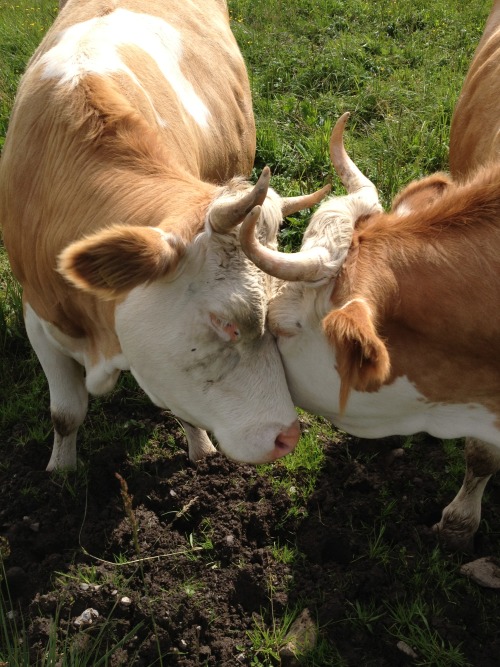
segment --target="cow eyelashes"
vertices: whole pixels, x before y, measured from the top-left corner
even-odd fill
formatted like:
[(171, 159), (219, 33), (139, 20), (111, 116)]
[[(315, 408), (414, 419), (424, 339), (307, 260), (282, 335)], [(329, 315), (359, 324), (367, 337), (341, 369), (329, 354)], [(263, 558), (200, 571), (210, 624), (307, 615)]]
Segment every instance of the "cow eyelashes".
[(241, 334), (240, 330), (237, 324), (233, 322), (225, 320), (225, 319), (213, 313), (210, 313), (210, 321), (212, 326), (221, 337), (225, 340), (233, 342), (237, 342), (240, 338)]

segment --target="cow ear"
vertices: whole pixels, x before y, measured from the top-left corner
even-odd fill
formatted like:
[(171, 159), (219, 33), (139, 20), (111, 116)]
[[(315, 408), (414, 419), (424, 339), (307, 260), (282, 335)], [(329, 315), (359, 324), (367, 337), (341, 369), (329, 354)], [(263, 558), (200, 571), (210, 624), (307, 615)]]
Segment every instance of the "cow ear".
[(376, 391), (388, 377), (390, 370), (390, 360), (385, 344), (378, 336), (375, 329), (368, 304), (362, 299), (352, 301), (340, 309), (331, 311), (323, 320), (322, 324), (325, 335), (336, 351), (337, 367), (341, 379), (340, 394), (340, 412), (344, 412), (351, 389), (359, 391)]
[(430, 176), (411, 183), (394, 198), (392, 205), (392, 211), (398, 215), (406, 215), (414, 211), (419, 211), (431, 205), (445, 194), (453, 184), (449, 176), (443, 173), (437, 173)]
[(66, 279), (77, 287), (105, 299), (112, 299), (138, 286), (163, 277), (176, 268), (185, 251), (185, 243), (175, 235), (167, 233), (156, 227), (124, 226), (115, 226), (73, 243), (59, 255), (58, 270)]

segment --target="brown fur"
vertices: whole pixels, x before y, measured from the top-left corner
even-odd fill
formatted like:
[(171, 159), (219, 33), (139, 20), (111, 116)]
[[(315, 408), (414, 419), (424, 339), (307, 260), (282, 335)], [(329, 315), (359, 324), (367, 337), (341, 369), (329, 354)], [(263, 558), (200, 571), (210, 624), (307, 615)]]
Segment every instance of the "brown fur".
[(77, 286), (105, 299), (113, 299), (140, 285), (163, 277), (175, 269), (186, 248), (178, 236), (170, 236), (167, 242), (155, 229), (132, 226), (116, 226), (93, 235), (71, 245), (60, 255), (58, 268), (59, 272)]
[[(40, 77), (40, 59), (57, 41), (59, 32), (76, 23), (111, 13), (117, 4), (111, 0), (68, 0), (29, 64), (18, 91), (0, 165), (0, 220), (13, 271), (23, 286), (25, 299), (41, 317), (69, 336), (89, 339), (89, 353), (97, 358), (99, 352), (114, 354), (120, 349), (114, 331), (114, 300), (103, 303), (93, 295), (72, 288), (56, 269), (57, 256), (70, 244), (86, 235), (108, 234), (105, 230), (116, 225), (157, 226), (179, 238), (172, 257), (153, 266), (144, 253), (129, 277), (120, 269), (120, 255), (130, 243), (120, 242), (113, 267), (104, 277), (98, 261), (81, 260), (78, 273), (81, 284), (100, 273), (95, 292), (111, 297), (136, 284), (139, 270), (146, 269), (146, 281), (177, 263), (173, 256), (203, 228), (206, 211), (216, 192), (216, 185), (237, 174), (248, 175), (252, 169), (255, 149), (255, 132), (247, 74), (230, 28), (226, 4), (220, 0), (191, 4), (188, 13), (181, 0), (166, 3), (137, 0), (124, 0), (119, 7), (161, 16), (181, 32), (184, 44), (182, 70), (210, 111), (213, 121), (208, 130), (202, 130), (186, 112), (151, 58), (135, 47), (120, 47), (120, 55), (136, 75), (165, 124), (160, 125), (144, 92), (122, 73), (104, 77), (88, 74), (74, 89)], [(141, 234), (123, 232), (127, 239), (141, 242)]]
[(390, 370), (390, 363), (388, 354), (384, 344), (377, 335), (368, 307), (364, 302), (354, 301), (340, 309), (330, 312), (323, 320), (322, 324), (325, 334), (335, 347), (338, 371), (341, 379), (340, 398), (340, 413), (344, 411), (351, 388), (361, 391), (376, 391), (388, 377)]
[(441, 197), (452, 184), (451, 179), (445, 173), (438, 173), (410, 184), (400, 193), (394, 199), (392, 205), (392, 210), (398, 214), (398, 207), (403, 207), (406, 212), (410, 210), (418, 211), (428, 206)]
[(465, 180), (480, 166), (492, 161), (500, 161), (500, 115), (498, 111), (498, 82), (500, 78), (500, 0), (495, 0), (482, 37), (476, 50), (453, 114), (450, 135), (450, 168), (452, 176), (458, 180)]
[[(349, 388), (370, 390), (382, 382), (391, 382), (399, 375), (406, 375), (430, 401), (480, 402), (500, 415), (500, 314), (498, 309), (500, 294), (500, 164), (480, 169), (469, 183), (459, 186), (449, 183), (438, 198), (426, 207), (403, 216), (392, 213), (377, 214), (361, 224), (357, 231), (343, 270), (339, 276), (332, 297), (332, 302), (337, 308), (327, 315), (323, 324), (326, 335), (336, 348), (342, 385), (341, 403), (344, 407)], [(362, 298), (369, 308), (356, 301), (341, 308), (353, 298)], [(404, 190), (397, 198), (398, 205), (405, 202)], [(408, 191), (411, 198), (417, 190), (413, 184)]]

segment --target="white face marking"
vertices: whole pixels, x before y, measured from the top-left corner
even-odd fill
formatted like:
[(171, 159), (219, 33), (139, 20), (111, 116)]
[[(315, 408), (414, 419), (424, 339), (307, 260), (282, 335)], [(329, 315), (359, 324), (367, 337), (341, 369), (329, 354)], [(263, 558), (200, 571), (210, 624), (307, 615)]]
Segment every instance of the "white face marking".
[(305, 327), (294, 336), (280, 338), (278, 344), (284, 363), (288, 384), (295, 404), (313, 413), (327, 417), (339, 428), (359, 437), (376, 438), (392, 435), (408, 435), (423, 431), (440, 438), (447, 439), (469, 436), (478, 438), (500, 447), (500, 430), (497, 425), (498, 417), (479, 404), (450, 404), (429, 402), (406, 377), (401, 377), (391, 384), (383, 387), (376, 392), (351, 392), (344, 415), (339, 416), (339, 399), (340, 379), (336, 369), (334, 352), (322, 332), (313, 330), (308, 322)]
[(60, 83), (76, 86), (81, 78), (90, 73), (105, 75), (123, 71), (140, 87), (137, 77), (121, 60), (117, 50), (119, 46), (132, 45), (141, 49), (152, 58), (175, 92), (185, 109), (201, 127), (206, 127), (210, 112), (181, 71), (182, 41), (180, 33), (161, 18), (133, 12), (123, 9), (118, 9), (106, 16), (92, 19), (72, 26), (60, 34), (59, 42), (43, 56), (40, 61), (43, 67), (43, 78), (58, 78)]
[(173, 282), (159, 281), (133, 289), (117, 307), (115, 314), (116, 331), (134, 377), (156, 405), (169, 408), (179, 419), (215, 434), (223, 453), (237, 460), (255, 463), (270, 460), (278, 435), (295, 422), (296, 414), (290, 397), (276, 344), (270, 333), (263, 331), (264, 312), (257, 314), (261, 295), (256, 294), (251, 274), (246, 274), (243, 281), (234, 256), (221, 271), (220, 262), (221, 254), (213, 251), (214, 240), (208, 235), (202, 235), (183, 261), (186, 266)]

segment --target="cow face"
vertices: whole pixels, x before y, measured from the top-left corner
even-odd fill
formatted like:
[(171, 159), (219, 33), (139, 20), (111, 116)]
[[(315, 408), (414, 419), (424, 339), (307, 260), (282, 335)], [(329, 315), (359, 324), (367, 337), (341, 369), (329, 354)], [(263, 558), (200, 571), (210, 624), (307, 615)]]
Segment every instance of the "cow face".
[[(271, 278), (257, 268), (241, 250), (237, 225), (250, 205), (261, 202), (263, 211), (258, 229), (261, 243), (275, 245), (284, 200), (259, 182), (253, 189), (250, 203), (245, 196), (245, 190), (228, 195), (224, 187), (206, 213), (205, 229), (189, 243), (172, 232), (168, 233), (159, 228), (128, 225), (112, 227), (72, 244), (60, 256), (59, 270), (73, 284), (102, 298), (116, 301), (115, 328), (124, 357), (139, 384), (157, 405), (171, 409), (182, 421), (214, 433), (224, 453), (237, 460), (255, 463), (271, 460), (292, 450), (299, 436), (295, 412), (287, 386), (276, 342), (265, 326), (267, 303), (271, 293)], [(261, 205), (252, 207), (248, 215), (255, 223), (259, 219)], [(236, 200), (236, 211), (228, 214), (223, 199)], [(266, 170), (264, 180), (270, 176)]]
[(275, 444), (280, 435), (294, 424), (296, 416), (288, 390), (275, 340), (265, 327), (265, 278), (246, 259), (228, 237), (222, 241), (216, 236), (204, 237), (189, 250), (177, 277), (168, 283), (160, 281), (134, 289), (116, 309), (116, 329), (123, 351), (138, 382), (156, 404), (170, 409), (181, 419), (195, 426), (213, 432), (219, 442), (221, 450), (231, 458), (254, 463), (277, 457)]

